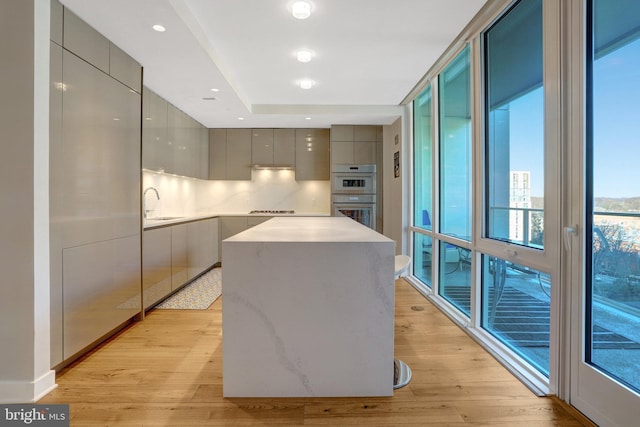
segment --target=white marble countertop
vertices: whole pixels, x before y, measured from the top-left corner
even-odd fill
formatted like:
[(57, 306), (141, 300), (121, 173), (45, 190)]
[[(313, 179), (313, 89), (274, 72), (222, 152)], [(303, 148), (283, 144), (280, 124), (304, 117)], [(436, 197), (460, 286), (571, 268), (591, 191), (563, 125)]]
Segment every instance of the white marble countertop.
[(390, 241), (390, 239), (375, 231), (347, 217), (288, 217), (276, 217), (226, 239), (226, 242), (353, 242), (379, 242)]
[(221, 217), (239, 216), (262, 217), (328, 217), (331, 215), (326, 212), (298, 212), (291, 214), (262, 213), (254, 214), (250, 214), (247, 212), (212, 212), (210, 213), (202, 213), (187, 215), (175, 215), (161, 216), (160, 218), (154, 217), (144, 219), (144, 229), (150, 229), (187, 222), (196, 221), (210, 218)]

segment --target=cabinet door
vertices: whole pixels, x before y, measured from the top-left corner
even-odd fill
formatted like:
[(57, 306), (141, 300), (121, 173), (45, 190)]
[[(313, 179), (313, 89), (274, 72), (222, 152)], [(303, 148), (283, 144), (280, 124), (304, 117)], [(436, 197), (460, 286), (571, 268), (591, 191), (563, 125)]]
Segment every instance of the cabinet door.
[(186, 143), (187, 135), (185, 114), (170, 103), (168, 105), (168, 127), (167, 131), (169, 148), (171, 153), (171, 159), (168, 163), (170, 168), (164, 172), (185, 176), (188, 168), (188, 159)]
[(251, 129), (227, 129), (226, 160), (226, 180), (251, 180)]
[(354, 127), (353, 140), (356, 141), (374, 142), (377, 140), (377, 136), (378, 126), (372, 125), (358, 125)]
[(142, 296), (144, 308), (147, 309), (169, 294), (172, 289), (172, 237), (171, 228), (167, 227), (150, 230), (143, 231), (142, 249), (142, 264), (143, 272), (142, 276), (143, 292)]
[(171, 227), (171, 273), (172, 277), (171, 284), (171, 289), (176, 290), (188, 281), (188, 255), (187, 232), (187, 224), (179, 224)]
[(217, 261), (213, 260), (217, 257), (217, 233), (214, 229), (214, 226), (217, 230), (217, 220), (211, 219), (193, 222), (187, 224), (188, 242), (188, 279), (190, 280), (209, 268)]
[(114, 44), (110, 42), (110, 51), (109, 74), (122, 83), (141, 94), (142, 72), (141, 65)]
[(355, 164), (354, 149), (354, 141), (331, 141), (331, 164)]
[[(63, 93), (61, 84), (63, 80), (63, 48), (52, 41), (50, 45), (50, 87), (49, 152), (50, 156), (49, 185), (49, 211), (50, 219), (49, 223), (50, 237), (50, 285), (51, 367), (63, 362), (63, 291), (62, 282), (63, 278), (62, 263), (62, 231), (61, 226), (64, 213), (63, 208), (63, 190), (62, 183), (64, 160), (64, 155), (62, 147), (62, 101)], [(60, 5), (56, 2), (52, 2), (52, 21), (55, 4)], [(60, 22), (62, 19), (62, 7), (60, 6)]]
[(65, 7), (64, 10), (63, 41), (63, 46), (67, 49), (99, 69), (105, 73), (109, 73), (109, 55), (110, 43), (108, 39), (103, 36)]
[(140, 96), (120, 83), (71, 53), (63, 51), (63, 79), (67, 88), (63, 95), (63, 163), (62, 182), (64, 219), (63, 228), (63, 246), (68, 247), (135, 234), (139, 234), (140, 220)]
[(67, 359), (137, 314), (141, 312), (140, 262), (140, 235), (138, 235), (64, 249), (63, 258), (64, 282), (64, 359)]
[(275, 165), (295, 166), (295, 129), (274, 129), (274, 147), (273, 156)]
[(252, 164), (257, 165), (274, 165), (274, 129), (252, 129)]
[(354, 141), (354, 164), (376, 164), (377, 150), (377, 144), (375, 140), (373, 141)]
[(226, 176), (226, 147), (227, 129), (209, 129), (209, 180), (224, 180)]
[(168, 106), (166, 101), (144, 86), (143, 93), (142, 145), (142, 164), (143, 168), (156, 171), (169, 171), (168, 163), (171, 158), (172, 152), (168, 144), (167, 135), (167, 122)]
[(329, 159), (330, 155), (329, 142), (329, 129), (296, 129), (296, 180), (329, 180)]
[(350, 141), (348, 142), (354, 141), (354, 125), (333, 125), (331, 128), (331, 141)]
[(378, 130), (379, 126), (371, 125), (359, 125), (354, 127), (354, 164), (376, 164), (377, 154), (377, 146)]
[(331, 144), (331, 164), (355, 164), (354, 151), (354, 125), (333, 125), (330, 132)]
[(225, 239), (243, 231), (245, 231), (248, 227), (248, 217), (244, 216), (237, 217), (219, 217), (219, 246), (218, 248), (219, 258), (222, 259), (222, 249), (221, 242)]
[(198, 141), (199, 152), (197, 156), (198, 162), (198, 171), (197, 178), (205, 180), (209, 179), (209, 130), (203, 126), (198, 123), (198, 130), (197, 128), (198, 137), (199, 143)]

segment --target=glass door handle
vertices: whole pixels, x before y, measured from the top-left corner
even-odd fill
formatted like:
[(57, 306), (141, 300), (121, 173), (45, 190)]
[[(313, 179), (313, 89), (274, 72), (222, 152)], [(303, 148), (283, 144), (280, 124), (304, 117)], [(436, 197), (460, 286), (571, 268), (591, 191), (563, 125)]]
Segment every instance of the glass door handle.
[(571, 244), (572, 236), (576, 236), (577, 234), (577, 226), (566, 226), (568, 227), (564, 227), (564, 243), (565, 249), (567, 252), (571, 252), (571, 248), (572, 248)]

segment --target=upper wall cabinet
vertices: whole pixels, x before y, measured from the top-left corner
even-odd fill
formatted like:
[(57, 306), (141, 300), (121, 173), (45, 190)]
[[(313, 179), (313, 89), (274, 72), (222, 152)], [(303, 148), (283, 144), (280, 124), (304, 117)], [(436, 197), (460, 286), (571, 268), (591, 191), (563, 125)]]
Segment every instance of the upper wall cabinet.
[(110, 51), (109, 74), (116, 79), (127, 86), (139, 93), (141, 93), (142, 87), (142, 82), (141, 65), (114, 44), (110, 42)]
[(210, 129), (209, 134), (209, 179), (214, 180), (251, 180), (252, 148), (252, 129), (234, 129)]
[(169, 103), (146, 87), (143, 90), (143, 145), (142, 149), (143, 155), (142, 168), (183, 176), (204, 179), (208, 179), (209, 173), (208, 169), (209, 145), (208, 132), (206, 128), (186, 114)]
[[(135, 91), (141, 94), (142, 80), (141, 65), (136, 61), (69, 10), (60, 6), (58, 2), (52, 2), (51, 23), (52, 21), (51, 37), (54, 42), (61, 40), (63, 47)], [(58, 16), (63, 14), (64, 26)]]
[(50, 33), (51, 41), (61, 46), (62, 46), (63, 42), (63, 19), (64, 9), (62, 5), (59, 1), (55, 0), (51, 0)]
[(295, 164), (296, 176), (296, 180), (330, 180), (330, 164), (329, 166), (330, 154), (329, 129), (295, 129), (295, 150), (296, 160)]
[(109, 66), (110, 44), (109, 40), (87, 24), (68, 9), (64, 7), (64, 16), (63, 47), (77, 55), (104, 72), (109, 74)]
[(293, 167), (295, 164), (295, 129), (252, 129), (252, 164), (264, 166), (282, 166)]
[(169, 171), (173, 166), (171, 147), (168, 144), (167, 133), (168, 103), (162, 98), (144, 86), (143, 92), (142, 113), (142, 162), (143, 168), (156, 171)]
[(334, 125), (331, 129), (331, 164), (375, 164), (377, 161), (377, 153), (378, 143), (381, 139), (381, 126), (367, 125)]

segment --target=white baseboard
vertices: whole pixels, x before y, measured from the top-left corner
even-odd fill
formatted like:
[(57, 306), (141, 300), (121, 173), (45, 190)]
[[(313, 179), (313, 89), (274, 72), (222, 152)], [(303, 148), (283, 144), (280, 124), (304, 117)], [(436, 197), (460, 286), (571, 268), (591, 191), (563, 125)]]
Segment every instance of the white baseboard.
[(34, 403), (56, 388), (55, 377), (55, 370), (48, 370), (45, 374), (31, 382), (7, 381), (0, 381), (0, 403), (4, 404), (21, 403)]

